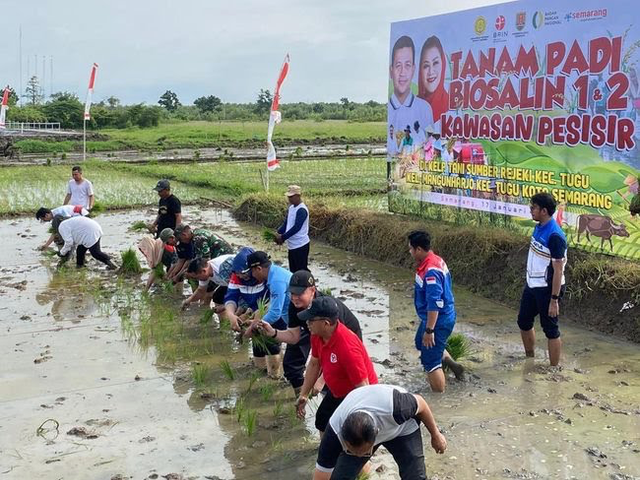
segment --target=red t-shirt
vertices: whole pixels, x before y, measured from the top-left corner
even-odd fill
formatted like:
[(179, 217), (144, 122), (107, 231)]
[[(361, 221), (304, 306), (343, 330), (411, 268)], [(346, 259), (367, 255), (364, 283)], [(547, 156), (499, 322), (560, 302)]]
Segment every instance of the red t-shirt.
[(321, 336), (311, 335), (311, 348), (312, 356), (319, 359), (326, 384), (334, 397), (339, 398), (345, 397), (348, 393), (355, 389), (356, 385), (368, 378), (369, 384), (377, 384), (378, 380), (373, 365), (361, 340), (350, 330), (338, 321), (338, 326), (327, 343), (323, 343)]

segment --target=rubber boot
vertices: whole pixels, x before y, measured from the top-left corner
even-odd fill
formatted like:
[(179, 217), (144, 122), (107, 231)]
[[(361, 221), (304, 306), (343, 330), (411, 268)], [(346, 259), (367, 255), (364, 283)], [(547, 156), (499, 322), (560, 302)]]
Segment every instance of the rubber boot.
[(253, 363), (255, 367), (259, 369), (264, 371), (267, 370), (267, 358), (265, 357), (253, 357)]
[(282, 378), (283, 374), (282, 358), (280, 354), (274, 355), (267, 355), (266, 358), (267, 372), (269, 377), (274, 379), (278, 379)]
[(464, 367), (460, 364), (454, 361), (452, 357), (447, 356), (442, 359), (443, 365), (450, 369), (454, 374), (457, 380), (464, 380)]

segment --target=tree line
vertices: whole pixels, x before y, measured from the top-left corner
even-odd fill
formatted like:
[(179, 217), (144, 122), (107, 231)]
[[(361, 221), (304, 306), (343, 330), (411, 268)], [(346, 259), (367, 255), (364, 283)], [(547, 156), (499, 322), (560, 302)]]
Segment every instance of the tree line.
[[(161, 122), (202, 120), (207, 121), (254, 121), (267, 120), (273, 96), (269, 90), (260, 90), (254, 103), (227, 103), (214, 95), (202, 96), (193, 101), (193, 105), (183, 105), (175, 92), (168, 90), (160, 96), (157, 105), (136, 104), (123, 106), (117, 97), (112, 96), (91, 105), (91, 119), (87, 124), (88, 129), (140, 127), (144, 128), (156, 126)], [(9, 102), (10, 108), (7, 114), (7, 120), (17, 122), (59, 122), (64, 129), (82, 128), (84, 105), (76, 94), (66, 91), (54, 93), (46, 101), (35, 77), (28, 82), (21, 106), (17, 106), (18, 94), (11, 88)], [(320, 122), (326, 120), (346, 120), (354, 122), (381, 121), (386, 120), (386, 104), (373, 101), (358, 104), (344, 97), (338, 102), (292, 103), (280, 104), (280, 111), (286, 120), (312, 120)]]

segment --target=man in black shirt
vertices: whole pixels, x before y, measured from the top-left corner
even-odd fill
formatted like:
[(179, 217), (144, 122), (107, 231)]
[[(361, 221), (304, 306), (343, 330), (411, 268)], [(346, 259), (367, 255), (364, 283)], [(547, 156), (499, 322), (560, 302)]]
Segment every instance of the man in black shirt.
[(168, 228), (175, 230), (176, 226), (182, 223), (181, 206), (181, 202), (176, 196), (171, 193), (170, 184), (169, 180), (163, 179), (159, 181), (154, 189), (157, 191), (160, 198), (158, 213), (157, 217), (151, 226), (151, 230), (156, 233), (156, 238), (158, 238), (163, 229)]
[[(310, 340), (310, 333), (306, 322), (302, 321), (298, 318), (298, 313), (309, 308), (314, 298), (326, 295), (317, 289), (313, 275), (308, 270), (299, 270), (292, 275), (289, 286), (290, 300), (288, 313), (289, 319), (287, 330), (276, 330), (266, 322), (262, 323), (265, 335), (270, 336), (280, 342), (288, 343), (283, 362), (284, 374), (298, 395), (304, 381), (304, 371), (311, 347)], [(359, 322), (353, 313), (340, 300), (335, 299), (338, 306), (338, 319), (362, 340), (362, 334)]]

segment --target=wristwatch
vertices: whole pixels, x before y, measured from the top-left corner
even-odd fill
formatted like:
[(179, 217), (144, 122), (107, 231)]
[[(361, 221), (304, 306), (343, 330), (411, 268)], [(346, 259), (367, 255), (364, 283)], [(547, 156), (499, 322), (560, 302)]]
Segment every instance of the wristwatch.
[(278, 334), (278, 330), (276, 329), (274, 329), (274, 334), (270, 337), (272, 338), (276, 338), (277, 334)]
[(559, 298), (559, 295), (552, 294), (551, 297), (552, 300), (559, 300), (560, 296)]
[(428, 327), (425, 328), (425, 333), (429, 334), (433, 334), (434, 332), (434, 330)]

